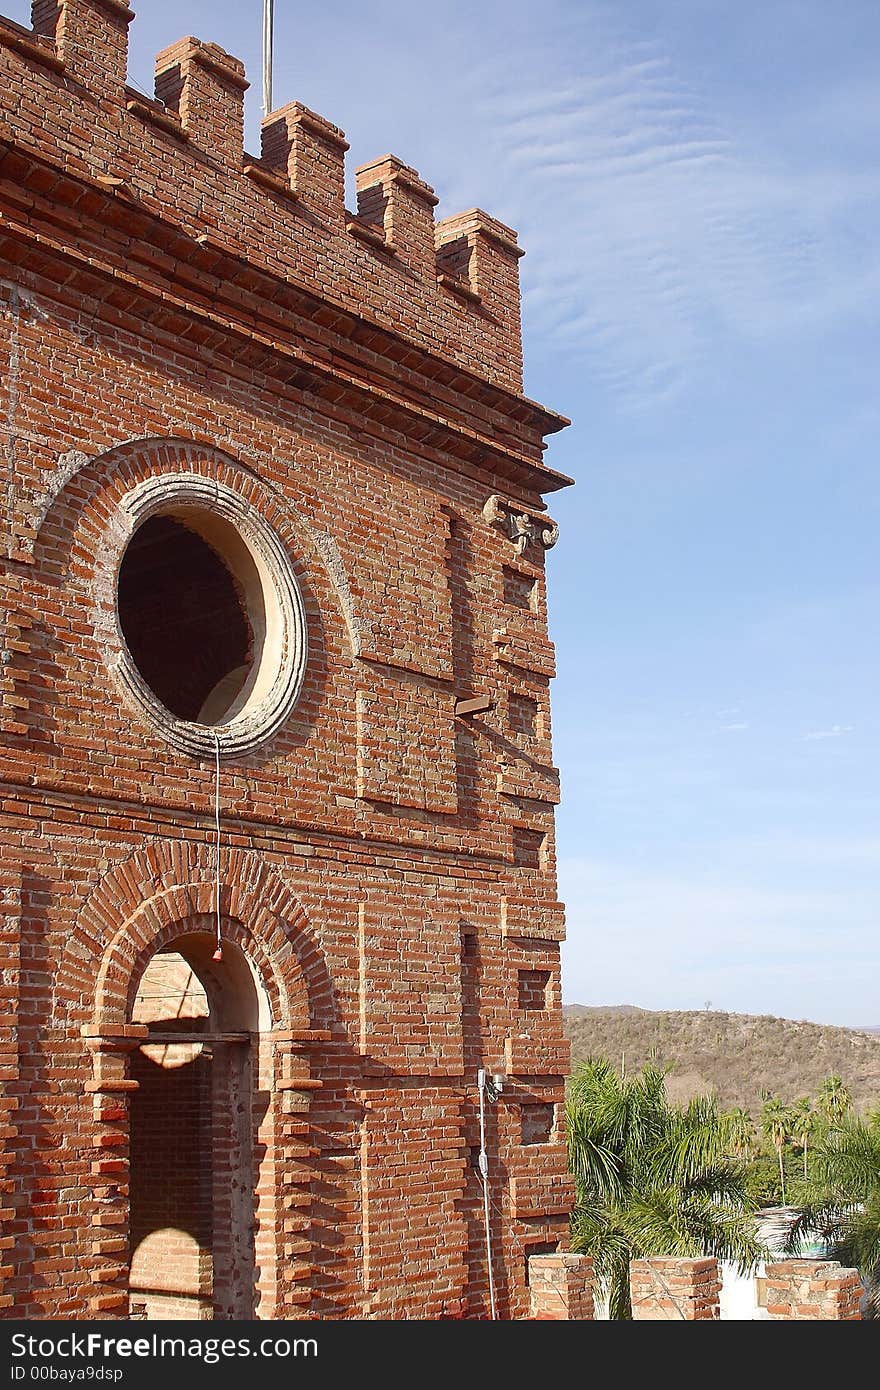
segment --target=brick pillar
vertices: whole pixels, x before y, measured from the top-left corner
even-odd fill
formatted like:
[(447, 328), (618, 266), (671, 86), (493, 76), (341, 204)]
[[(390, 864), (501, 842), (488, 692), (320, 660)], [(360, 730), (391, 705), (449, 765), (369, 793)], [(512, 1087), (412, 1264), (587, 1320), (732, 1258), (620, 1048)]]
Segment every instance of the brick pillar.
[(5, 1290), (6, 1281), (14, 1274), (14, 1254), (15, 1238), (7, 1233), (16, 1211), (12, 1205), (13, 1183), (7, 1172), (12, 1160), (17, 1132), (15, 1113), (18, 1103), (15, 1097), (8, 1094), (6, 1087), (15, 1083), (18, 1073), (18, 1007), (20, 976), (20, 876), (12, 867), (0, 868), (0, 1228), (5, 1232), (0, 1238), (0, 1317), (8, 1317), (15, 1301), (13, 1295)]
[(278, 1238), (277, 1318), (292, 1319), (307, 1317), (311, 1296), (311, 1212), (315, 1149), (311, 1142), (310, 1108), (313, 1093), (321, 1088), (321, 1082), (310, 1075), (310, 1060), (304, 1049), (327, 1035), (311, 1030), (275, 1030), (269, 1035), (275, 1051), (275, 1090), (279, 1100), (276, 1118), (275, 1150), (276, 1186), (280, 1234)]
[(516, 232), (477, 208), (442, 220), (436, 225), (435, 234), (439, 270), (451, 270), (454, 275), (465, 275), (471, 289), (481, 302), (485, 310), (503, 330), (507, 365), (519, 383), (522, 375), (522, 347), (520, 317), (519, 259), (524, 253), (517, 243)]
[(433, 284), (436, 278), (435, 227), (433, 213), (438, 201), (433, 191), (416, 172), (392, 154), (356, 169), (356, 183), (359, 217), (383, 231), (388, 245), (394, 248), (401, 261)]
[(342, 131), (298, 102), (293, 102), (263, 119), (261, 135), (262, 160), (265, 164), (288, 177), (299, 201), (306, 210), (314, 214), (335, 231), (342, 231), (345, 217), (344, 194), (344, 154), (349, 147)]
[(719, 1320), (721, 1283), (717, 1259), (713, 1258), (688, 1259), (675, 1257), (656, 1257), (632, 1261), (630, 1271), (633, 1320)]
[(120, 102), (126, 78), (128, 27), (135, 13), (123, 0), (34, 0), (32, 8), (34, 30), (39, 35), (53, 39), (66, 71), (73, 79), (87, 87), (93, 97)]
[(794, 1259), (770, 1264), (766, 1267), (767, 1289), (767, 1309), (770, 1320), (860, 1320), (861, 1281), (857, 1270), (841, 1266), (838, 1262)]
[(94, 1158), (91, 1164), (91, 1180), (94, 1203), (91, 1219), (93, 1229), (91, 1281), (95, 1289), (90, 1302), (90, 1316), (97, 1319), (129, 1318), (129, 1226), (130, 1222), (129, 1185), (129, 1143), (130, 1131), (128, 1097), (139, 1085), (128, 1076), (128, 1054), (146, 1040), (149, 1031), (144, 1025), (126, 1025), (98, 1033), (89, 1026), (82, 1030), (94, 1059), (94, 1079), (86, 1083), (84, 1091), (92, 1097)]
[(531, 1318), (542, 1320), (594, 1320), (593, 1282), (593, 1262), (589, 1257), (570, 1253), (532, 1255), (528, 1260), (531, 1309)]

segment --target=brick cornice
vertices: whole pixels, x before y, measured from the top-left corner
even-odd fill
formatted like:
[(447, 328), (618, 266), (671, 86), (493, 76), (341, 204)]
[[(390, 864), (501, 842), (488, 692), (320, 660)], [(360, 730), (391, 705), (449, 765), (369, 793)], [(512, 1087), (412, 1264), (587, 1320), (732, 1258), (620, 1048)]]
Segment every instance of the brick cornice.
[[(58, 259), (89, 274), (91, 294), (99, 301), (116, 293), (121, 282), (155, 311), (182, 313), (231, 337), (260, 347), (288, 371), (294, 364), (307, 374), (309, 389), (338, 403), (343, 386), (366, 429), (374, 417), (439, 447), (483, 478), (499, 477), (521, 492), (540, 495), (569, 485), (572, 479), (541, 464), (542, 436), (563, 428), (569, 421), (529, 400), (479, 378), (341, 305), (329, 307), (335, 321), (328, 324), (328, 301), (308, 288), (253, 266), (235, 249), (208, 239), (200, 242), (133, 199), (125, 186), (111, 190), (106, 181), (77, 179), (6, 144), (0, 146), (0, 175), (9, 180), (0, 186), (0, 231), (27, 247), (24, 265), (58, 284)], [(30, 175), (56, 178), (53, 194), (64, 193), (57, 212), (48, 199), (27, 189)]]

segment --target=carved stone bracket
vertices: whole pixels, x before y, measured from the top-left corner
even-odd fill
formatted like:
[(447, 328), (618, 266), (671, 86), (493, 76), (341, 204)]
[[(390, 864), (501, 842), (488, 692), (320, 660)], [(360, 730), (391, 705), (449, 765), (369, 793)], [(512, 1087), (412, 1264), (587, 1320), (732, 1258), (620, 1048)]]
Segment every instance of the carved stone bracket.
[(559, 537), (559, 526), (549, 518), (521, 510), (498, 495), (493, 493), (483, 507), (483, 517), (488, 524), (501, 526), (512, 541), (516, 555), (522, 556), (530, 545), (539, 545), (546, 549), (553, 548)]

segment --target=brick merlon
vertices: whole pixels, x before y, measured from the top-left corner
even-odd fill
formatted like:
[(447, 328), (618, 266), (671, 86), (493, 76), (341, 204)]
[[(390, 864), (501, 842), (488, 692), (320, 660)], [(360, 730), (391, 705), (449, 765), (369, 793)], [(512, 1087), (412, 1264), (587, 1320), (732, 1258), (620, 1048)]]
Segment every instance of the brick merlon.
[[(399, 157), (388, 153), (357, 168), (357, 215), (345, 210), (345, 135), (337, 126), (294, 100), (263, 120), (260, 156), (244, 152), (244, 97), (248, 84), (243, 63), (217, 45), (189, 35), (162, 50), (156, 59), (155, 97), (142, 96), (126, 85), (128, 27), (135, 14), (123, 0), (34, 0), (32, 31), (0, 16), (0, 47), (6, 51), (7, 117), (4, 135), (11, 149), (73, 177), (108, 187), (108, 178), (117, 179), (115, 199), (181, 228), (200, 245), (208, 242), (232, 249), (256, 268), (290, 280), (404, 335), (410, 342), (511, 393), (522, 394), (522, 355), (518, 261), (523, 252), (512, 229), (476, 207), (434, 223), (437, 196), (429, 183)], [(181, 189), (198, 189), (198, 200), (181, 198)]]

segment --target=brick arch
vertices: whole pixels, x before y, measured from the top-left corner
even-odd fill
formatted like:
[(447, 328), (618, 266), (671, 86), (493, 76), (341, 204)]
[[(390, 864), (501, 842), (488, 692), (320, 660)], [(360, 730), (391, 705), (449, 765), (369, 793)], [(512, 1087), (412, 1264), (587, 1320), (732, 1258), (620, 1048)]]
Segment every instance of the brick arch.
[[(319, 562), (339, 606), (353, 655), (361, 650), (361, 623), (357, 616), (349, 580), (332, 539), (315, 530), (291, 504), (282, 491), (267, 481), (249, 464), (196, 435), (131, 439), (92, 457), (75, 450), (63, 456), (39, 494), (21, 499), (16, 528), (22, 553), (38, 561), (45, 532), (50, 531), (53, 515), (76, 490), (79, 514), (78, 549), (99, 557), (105, 548), (107, 528), (114, 525), (114, 506), (139, 483), (173, 472), (190, 472), (214, 479), (242, 495), (274, 530), (286, 548), (298, 575), (304, 574), (304, 562)], [(82, 493), (88, 481), (101, 490), (100, 505), (92, 510)]]
[[(55, 1010), (66, 1006), (79, 1017), (75, 1020), (99, 1033), (127, 1025), (140, 979), (151, 955), (185, 931), (187, 920), (214, 911), (214, 853), (209, 846), (160, 841), (149, 845), (109, 871), (82, 908), (55, 980)], [(221, 909), (229, 935), (249, 957), (265, 988), (274, 1027), (328, 1028), (334, 1012), (331, 980), (303, 907), (277, 873), (252, 852), (232, 848), (221, 853)]]
[(197, 464), (197, 460), (208, 467), (199, 471), (213, 472), (215, 466), (231, 468), (237, 474), (259, 483), (259, 476), (250, 465), (237, 459), (208, 440), (194, 435), (134, 437), (99, 453), (90, 455), (80, 450), (72, 450), (59, 457), (56, 467), (44, 478), (41, 490), (20, 496), (17, 503), (19, 529), (23, 551), (34, 554), (38, 551), (44, 529), (51, 524), (53, 513), (77, 488), (80, 504), (87, 506), (82, 489), (90, 482), (113, 486), (119, 481), (118, 495), (122, 494), (133, 484), (152, 474)]

